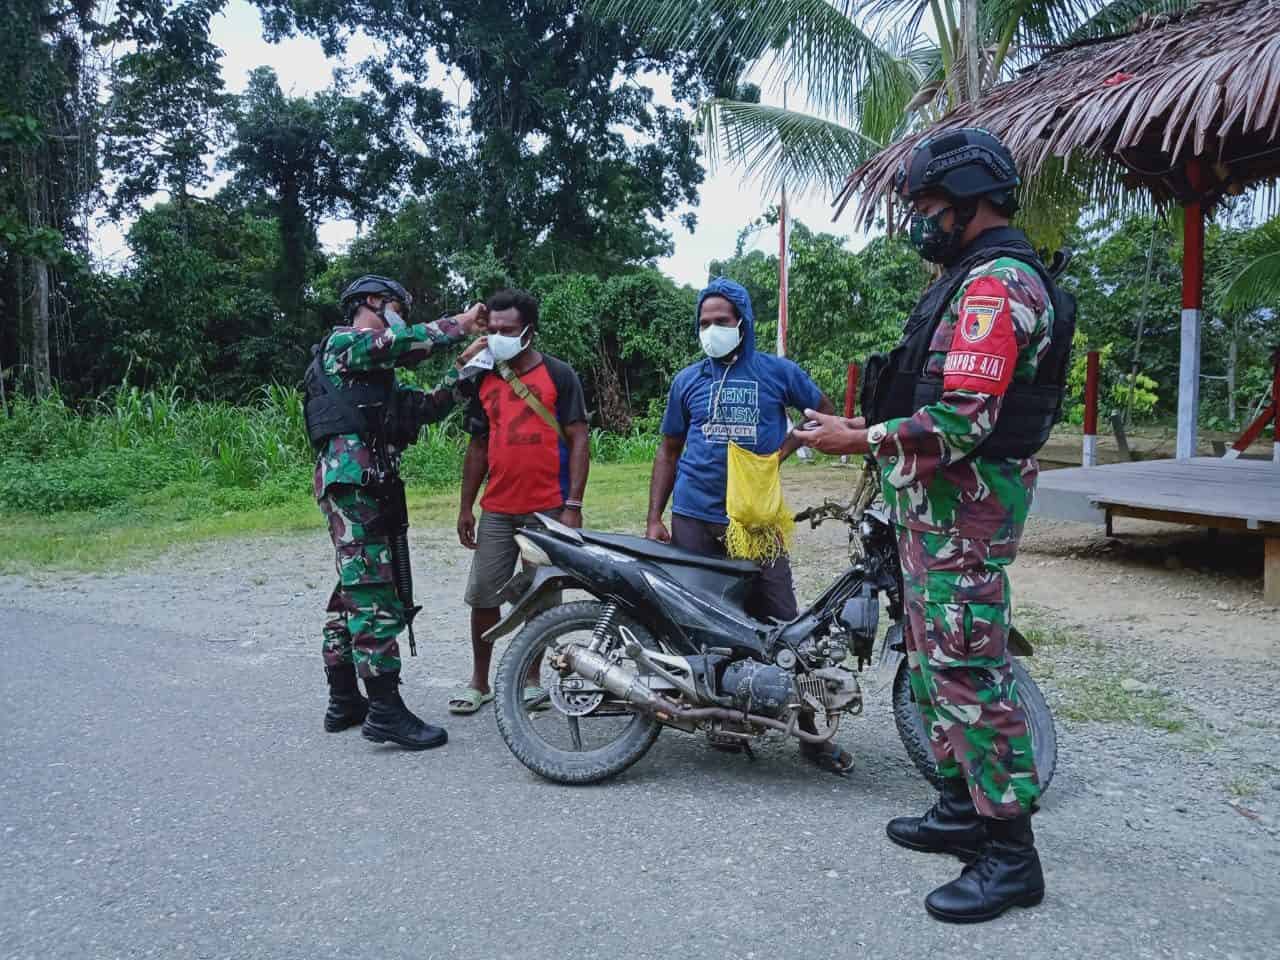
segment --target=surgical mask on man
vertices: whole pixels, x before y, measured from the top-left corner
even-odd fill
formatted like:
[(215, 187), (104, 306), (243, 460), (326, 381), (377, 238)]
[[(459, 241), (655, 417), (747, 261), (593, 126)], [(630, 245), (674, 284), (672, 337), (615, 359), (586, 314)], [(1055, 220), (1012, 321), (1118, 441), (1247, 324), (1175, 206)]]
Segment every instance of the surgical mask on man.
[(523, 341), (525, 335), (530, 327), (526, 326), (516, 335), (488, 334), (487, 339), (488, 348), (497, 361), (506, 362), (519, 355), (525, 348)]
[(406, 325), (404, 319), (389, 305), (383, 309), (383, 318), (389, 327), (396, 330), (403, 330)]
[(739, 344), (741, 340), (741, 320), (737, 325), (730, 327), (712, 324), (700, 330), (699, 337), (702, 348), (707, 355), (715, 360), (721, 358), (732, 352)]

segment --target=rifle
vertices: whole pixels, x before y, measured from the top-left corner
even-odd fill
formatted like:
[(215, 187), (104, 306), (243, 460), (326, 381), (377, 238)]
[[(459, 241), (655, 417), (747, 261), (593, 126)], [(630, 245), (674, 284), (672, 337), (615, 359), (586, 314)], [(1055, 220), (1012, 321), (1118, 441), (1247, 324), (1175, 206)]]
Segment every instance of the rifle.
[(404, 484), (398, 475), (394, 474), (379, 485), (375, 494), (382, 503), (389, 532), (389, 542), (395, 590), (404, 608), (411, 656), (416, 656), (416, 643), (413, 628), (413, 620), (422, 607), (414, 603), (411, 563), (407, 535), (409, 526)]
[(373, 437), (372, 450), (375, 468), (372, 472), (370, 490), (381, 506), (389, 546), (395, 591), (404, 609), (410, 654), (416, 658), (416, 642), (413, 629), (413, 620), (422, 608), (414, 603), (411, 563), (407, 535), (409, 526), (404, 483), (399, 475), (398, 456), (393, 457), (388, 452), (386, 416), (380, 411), (375, 422), (379, 425)]

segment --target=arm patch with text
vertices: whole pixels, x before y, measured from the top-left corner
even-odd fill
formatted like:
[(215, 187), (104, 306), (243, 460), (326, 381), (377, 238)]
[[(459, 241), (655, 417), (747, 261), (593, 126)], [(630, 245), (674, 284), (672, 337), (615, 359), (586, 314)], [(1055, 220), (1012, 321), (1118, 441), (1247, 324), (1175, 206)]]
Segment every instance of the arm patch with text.
[(982, 276), (970, 283), (962, 296), (951, 345), (944, 362), (943, 390), (959, 389), (994, 395), (1004, 395), (1010, 383), (1019, 353), (1010, 304), (1010, 292), (1002, 281), (993, 276)]

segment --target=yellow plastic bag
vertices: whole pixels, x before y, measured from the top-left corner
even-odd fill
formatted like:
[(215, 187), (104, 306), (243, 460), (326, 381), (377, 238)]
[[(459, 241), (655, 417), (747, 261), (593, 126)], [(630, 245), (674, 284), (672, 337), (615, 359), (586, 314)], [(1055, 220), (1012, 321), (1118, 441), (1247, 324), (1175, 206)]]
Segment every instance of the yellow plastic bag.
[(731, 557), (769, 562), (790, 551), (794, 530), (793, 514), (784, 501), (779, 468), (779, 453), (761, 456), (730, 441), (728, 449), (727, 470), (726, 510), (729, 520), (725, 540), (727, 552)]

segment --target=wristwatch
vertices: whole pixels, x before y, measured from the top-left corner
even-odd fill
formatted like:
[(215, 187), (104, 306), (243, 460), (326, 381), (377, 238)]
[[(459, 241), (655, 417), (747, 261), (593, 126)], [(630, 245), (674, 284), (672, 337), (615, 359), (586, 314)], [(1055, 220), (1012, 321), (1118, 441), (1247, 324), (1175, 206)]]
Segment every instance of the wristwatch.
[(887, 431), (883, 423), (870, 426), (867, 431), (867, 438), (868, 444), (874, 447), (883, 441), (887, 435)]

